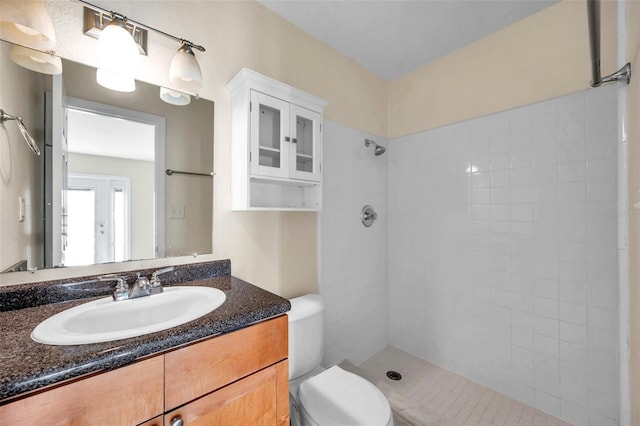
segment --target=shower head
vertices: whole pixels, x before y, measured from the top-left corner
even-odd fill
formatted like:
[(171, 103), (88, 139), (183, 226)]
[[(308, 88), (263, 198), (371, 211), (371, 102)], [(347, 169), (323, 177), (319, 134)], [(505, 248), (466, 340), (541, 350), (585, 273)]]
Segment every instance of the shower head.
[(374, 153), (377, 156), (379, 156), (383, 154), (386, 150), (383, 146), (378, 145), (377, 143), (370, 139), (365, 139), (365, 146), (373, 145), (375, 146)]

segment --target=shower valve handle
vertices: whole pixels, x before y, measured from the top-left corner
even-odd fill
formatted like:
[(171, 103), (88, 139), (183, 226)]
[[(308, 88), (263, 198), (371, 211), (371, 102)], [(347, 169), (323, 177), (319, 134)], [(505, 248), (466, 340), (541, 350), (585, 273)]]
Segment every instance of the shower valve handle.
[(363, 216), (366, 221), (370, 220), (374, 220), (377, 219), (377, 215), (375, 212), (371, 211), (365, 211), (363, 214)]
[(361, 220), (362, 224), (366, 227), (371, 227), (377, 218), (377, 214), (374, 210), (370, 205), (365, 205), (362, 210), (361, 213)]

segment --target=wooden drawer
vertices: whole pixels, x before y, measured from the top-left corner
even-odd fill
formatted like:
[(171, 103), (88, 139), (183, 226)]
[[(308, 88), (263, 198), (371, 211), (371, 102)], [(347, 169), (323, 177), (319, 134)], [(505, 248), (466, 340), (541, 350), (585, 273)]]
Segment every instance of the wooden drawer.
[(270, 320), (165, 354), (165, 409), (170, 410), (253, 373), (287, 358), (288, 346), (288, 324), (286, 314)]
[(66, 384), (13, 402), (0, 407), (0, 423), (10, 425), (131, 425), (139, 424), (164, 412), (163, 395), (163, 356), (157, 356), (131, 365)]

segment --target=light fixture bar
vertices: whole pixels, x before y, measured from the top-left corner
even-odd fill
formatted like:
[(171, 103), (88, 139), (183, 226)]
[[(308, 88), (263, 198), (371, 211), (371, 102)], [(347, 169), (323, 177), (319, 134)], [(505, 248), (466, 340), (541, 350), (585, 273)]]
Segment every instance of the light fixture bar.
[(111, 15), (114, 18), (118, 18), (122, 19), (125, 23), (129, 23), (136, 27), (147, 30), (148, 31), (152, 31), (177, 41), (180, 43), (185, 44), (194, 49), (204, 52), (206, 49), (202, 46), (194, 43), (190, 41), (173, 35), (141, 23), (116, 12), (111, 11), (92, 4), (84, 0), (74, 0), (77, 2), (82, 4), (86, 7), (91, 9), (95, 11)]

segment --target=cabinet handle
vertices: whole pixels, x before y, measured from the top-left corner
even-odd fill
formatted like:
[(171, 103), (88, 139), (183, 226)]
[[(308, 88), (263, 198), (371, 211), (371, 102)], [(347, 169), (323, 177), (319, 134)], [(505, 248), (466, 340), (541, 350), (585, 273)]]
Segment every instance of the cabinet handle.
[(289, 142), (290, 141), (290, 137), (286, 136), (285, 139), (286, 142)]
[(183, 426), (184, 423), (181, 417), (179, 416), (175, 416), (177, 417), (172, 418), (170, 422), (170, 425), (173, 426)]
[(292, 141), (293, 143), (297, 143), (297, 138), (293, 138)]

